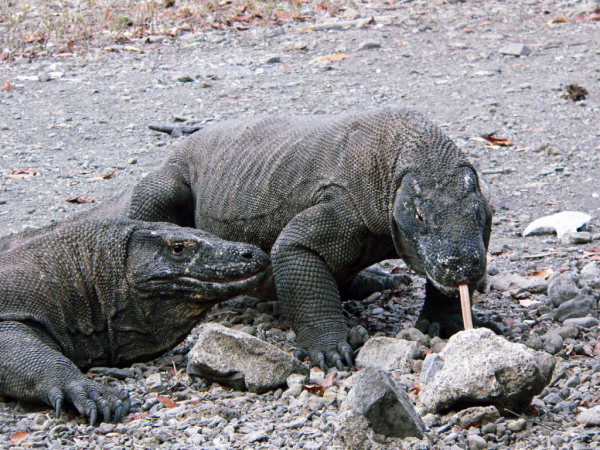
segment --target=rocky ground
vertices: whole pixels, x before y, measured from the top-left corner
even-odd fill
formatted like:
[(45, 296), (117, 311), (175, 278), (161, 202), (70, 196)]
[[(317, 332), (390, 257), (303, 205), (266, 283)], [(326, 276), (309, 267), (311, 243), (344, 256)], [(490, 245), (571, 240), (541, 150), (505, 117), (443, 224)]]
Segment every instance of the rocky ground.
[[(324, 114), (397, 105), (416, 109), (443, 127), (477, 166), (490, 185), (495, 214), (489, 261), (490, 285), (474, 298), (476, 314), (504, 325), (507, 339), (556, 355), (559, 375), (520, 417), (508, 413), (488, 424), (456, 422), (453, 412), (425, 415), (426, 440), (401, 444), (408, 448), (600, 448), (600, 352), (598, 320), (600, 240), (600, 185), (597, 174), (600, 161), (600, 34), (596, 4), (582, 1), (526, 0), (522, 1), (430, 1), (336, 4), (300, 3), (293, 18), (282, 14), (279, 22), (227, 19), (210, 11), (201, 26), (159, 30), (148, 36), (105, 37), (102, 45), (50, 41), (44, 51), (0, 49), (0, 236), (65, 219), (80, 211), (107, 200), (157, 166), (179, 140), (147, 129), (148, 124), (209, 126), (211, 122), (257, 114)], [(0, 404), (0, 447), (98, 448), (278, 448), (303, 449), (336, 448), (335, 434), (347, 373), (336, 373), (322, 395), (290, 389), (258, 394), (238, 392), (186, 375), (187, 354), (194, 340), (194, 332), (185, 343), (161, 359), (118, 371), (98, 369), (89, 374), (97, 380), (126, 386), (133, 398), (133, 412), (124, 423), (90, 427), (73, 412), (59, 421), (47, 408), (4, 399)], [(415, 277), (412, 287), (344, 305), (349, 324), (365, 324), (373, 335), (394, 336), (413, 325), (423, 299), (423, 281)], [(248, 331), (288, 351), (294, 347), (294, 335), (278, 314), (278, 305), (244, 297), (213, 309), (208, 320)], [(522, 237), (531, 220), (562, 211), (578, 211), (591, 215), (585, 233), (560, 239), (551, 234)], [(445, 341), (425, 339), (407, 367), (390, 372), (415, 403), (424, 356), (442, 351)], [(0, 35), (14, 26), (9, 17), (18, 7), (5, 2), (0, 10)], [(586, 88), (586, 98), (569, 98), (568, 85)], [(63, 11), (82, 7), (76, 2), (62, 2)], [(383, 268), (403, 267), (401, 262), (390, 261)], [(312, 373), (313, 381), (320, 382), (324, 374)], [(509, 140), (490, 142), (481, 136)], [(31, 2), (34, 14), (41, 2)], [(231, 10), (236, 4), (220, 2)]]

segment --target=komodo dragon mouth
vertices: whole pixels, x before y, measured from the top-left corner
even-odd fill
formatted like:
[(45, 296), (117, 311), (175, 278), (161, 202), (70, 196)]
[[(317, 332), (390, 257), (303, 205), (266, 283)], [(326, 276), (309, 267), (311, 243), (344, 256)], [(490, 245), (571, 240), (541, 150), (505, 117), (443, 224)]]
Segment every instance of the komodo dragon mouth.
[(176, 277), (176, 279), (189, 281), (195, 284), (223, 285), (234, 286), (240, 284), (244, 284), (248, 281), (253, 280), (263, 274), (266, 270), (266, 267), (253, 274), (240, 278), (232, 280), (226, 281), (222, 281), (206, 280), (192, 277), (188, 276), (182, 276)]

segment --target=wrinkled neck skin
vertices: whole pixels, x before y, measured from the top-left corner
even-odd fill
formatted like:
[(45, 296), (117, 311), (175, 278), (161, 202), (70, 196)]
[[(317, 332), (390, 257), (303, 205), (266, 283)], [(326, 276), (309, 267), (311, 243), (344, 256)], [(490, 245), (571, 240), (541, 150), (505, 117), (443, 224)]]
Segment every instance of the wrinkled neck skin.
[(474, 285), (484, 276), (486, 268), (486, 257), (491, 228), (491, 208), (481, 192), (478, 176), (473, 167), (465, 160), (452, 161), (453, 166), (449, 167), (442, 165), (437, 173), (425, 173), (422, 167), (404, 167), (397, 171), (391, 194), (390, 231), (398, 254), (415, 272), (431, 281), (433, 285), (445, 294), (453, 296), (458, 295), (458, 286), (462, 284)]

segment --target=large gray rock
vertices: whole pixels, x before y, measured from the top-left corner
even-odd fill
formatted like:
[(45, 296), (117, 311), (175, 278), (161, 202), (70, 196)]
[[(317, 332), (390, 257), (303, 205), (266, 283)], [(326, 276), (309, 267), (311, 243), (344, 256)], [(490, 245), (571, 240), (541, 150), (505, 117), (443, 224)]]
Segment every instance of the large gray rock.
[(415, 410), (404, 391), (397, 387), (394, 381), (386, 372), (374, 367), (368, 367), (355, 375), (353, 387), (348, 394), (341, 407), (341, 410), (352, 409), (361, 413), (368, 421), (375, 433), (391, 437), (405, 438), (410, 437), (423, 438), (425, 434), (425, 426), (422, 420)]
[(500, 291), (511, 291), (515, 290), (520, 291), (527, 291), (533, 293), (545, 293), (548, 288), (548, 281), (541, 277), (524, 277), (514, 274), (501, 274), (489, 277), (489, 280), (493, 288)]
[(533, 351), (522, 344), (514, 344), (495, 334), (490, 330), (482, 328), (460, 332), (452, 337), (440, 355), (444, 360), (444, 366), (430, 382), (421, 386), (419, 399), (427, 410), (434, 412), (444, 411), (454, 407), (463, 408), (473, 405), (494, 405), (500, 410), (527, 407), (534, 396), (539, 394), (550, 381), (555, 363), (554, 358), (546, 353)]
[(309, 370), (294, 357), (259, 339), (242, 332), (211, 323), (200, 326), (198, 338), (189, 355), (187, 374), (198, 376), (240, 390), (248, 390), (258, 393), (262, 393), (286, 385), (287, 378), (294, 373), (309, 375)]
[(410, 370), (409, 360), (419, 358), (422, 353), (417, 342), (413, 342), (405, 340), (379, 336), (369, 339), (360, 351), (356, 359), (356, 363), (359, 368), (370, 367), (376, 367), (386, 371), (397, 370), (402, 370), (406, 371)]
[(597, 311), (597, 303), (593, 296), (587, 295), (583, 295), (564, 302), (554, 311), (554, 319), (557, 321), (563, 322), (568, 319), (585, 317), (589, 315), (592, 317), (596, 318), (598, 314)]

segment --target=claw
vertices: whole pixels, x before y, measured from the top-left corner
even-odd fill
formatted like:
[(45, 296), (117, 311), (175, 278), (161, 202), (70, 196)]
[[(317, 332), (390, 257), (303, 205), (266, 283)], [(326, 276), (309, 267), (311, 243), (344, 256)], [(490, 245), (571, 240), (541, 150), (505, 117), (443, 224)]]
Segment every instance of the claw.
[(438, 322), (434, 322), (429, 325), (427, 334), (432, 338), (435, 337), (439, 337), (441, 332), (441, 327), (439, 323)]
[(325, 358), (323, 354), (324, 353), (318, 353), (315, 359), (314, 363), (319, 366), (321, 370), (325, 373), (327, 372), (327, 367), (325, 363)]
[(131, 405), (131, 402), (129, 397), (127, 397), (127, 398), (123, 400), (124, 415), (126, 416), (129, 414)]
[(340, 372), (344, 370), (344, 367), (342, 362), (341, 357), (337, 356), (339, 357), (335, 359), (336, 366)]
[(95, 405), (91, 408), (90, 415), (90, 424), (91, 426), (95, 426), (96, 425), (97, 417), (97, 410), (95, 406)]
[(116, 423), (120, 422), (122, 420), (123, 414), (123, 406), (119, 404), (116, 409), (113, 422)]
[(344, 349), (346, 350), (343, 352), (345, 360), (346, 360), (346, 365), (350, 368), (352, 368), (353, 364), (352, 352), (348, 349)]
[(55, 400), (54, 407), (55, 411), (56, 419), (60, 419), (61, 418), (62, 410), (62, 396), (58, 396)]
[(103, 420), (106, 424), (107, 423), (110, 421), (110, 408), (107, 404), (106, 406), (104, 406), (102, 411), (103, 413)]
[(309, 354), (303, 349), (298, 349), (293, 352), (294, 357), (301, 361), (304, 361)]

